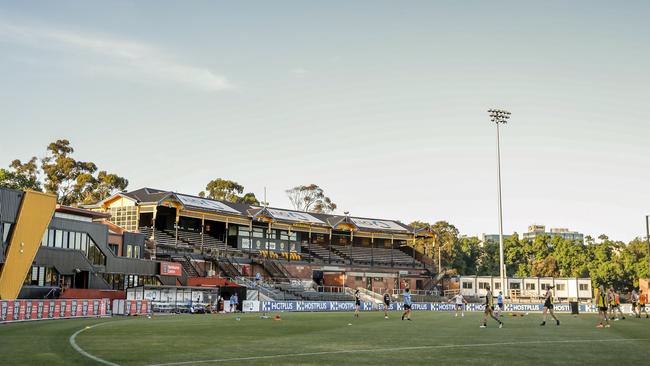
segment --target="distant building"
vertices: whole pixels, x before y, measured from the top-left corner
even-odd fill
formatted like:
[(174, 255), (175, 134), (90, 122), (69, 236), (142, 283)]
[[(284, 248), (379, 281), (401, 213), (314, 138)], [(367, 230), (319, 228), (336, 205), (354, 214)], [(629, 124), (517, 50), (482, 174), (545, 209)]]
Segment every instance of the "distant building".
[(528, 227), (528, 232), (523, 234), (523, 238), (527, 238), (532, 240), (541, 235), (546, 235), (552, 237), (559, 237), (570, 240), (584, 242), (584, 235), (581, 233), (575, 231), (571, 231), (566, 228), (552, 228), (547, 232), (545, 225), (541, 225), (533, 224)]
[[(481, 239), (482, 242), (485, 243), (489, 241), (496, 243), (499, 243), (499, 234), (482, 234)], [(503, 235), (504, 241), (510, 238), (514, 234), (505, 234)]]

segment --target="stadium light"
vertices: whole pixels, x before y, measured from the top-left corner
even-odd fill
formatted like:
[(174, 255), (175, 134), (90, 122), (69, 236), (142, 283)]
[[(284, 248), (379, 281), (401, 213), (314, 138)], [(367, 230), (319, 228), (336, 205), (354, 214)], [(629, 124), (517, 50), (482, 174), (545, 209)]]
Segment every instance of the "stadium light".
[(506, 297), (510, 297), (507, 291), (507, 286), (505, 278), (506, 270), (505, 271), (504, 254), (503, 229), (501, 183), (500, 149), (499, 125), (504, 124), (505, 125), (510, 117), (511, 113), (505, 110), (493, 109), (488, 110), (491, 121), (495, 123), (497, 131), (497, 174), (498, 196), (499, 233), (499, 251), (500, 285), (500, 289)]

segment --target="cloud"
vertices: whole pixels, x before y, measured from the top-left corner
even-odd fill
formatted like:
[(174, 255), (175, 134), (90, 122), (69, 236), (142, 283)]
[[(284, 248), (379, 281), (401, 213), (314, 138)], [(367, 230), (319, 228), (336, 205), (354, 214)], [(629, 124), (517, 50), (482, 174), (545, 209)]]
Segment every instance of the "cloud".
[(39, 48), (55, 49), (63, 51), (74, 51), (77, 58), (79, 54), (92, 59), (92, 55), (100, 58), (88, 62), (84, 59), (85, 70), (94, 73), (112, 76), (119, 76), (147, 80), (169, 82), (209, 91), (219, 91), (232, 87), (226, 78), (206, 68), (186, 64), (176, 61), (171, 55), (152, 45), (130, 40), (113, 38), (48, 27), (16, 24), (0, 19), (0, 39), (32, 47)]
[(304, 75), (308, 73), (309, 73), (309, 71), (303, 68), (298, 67), (290, 70), (291, 73), (298, 75)]

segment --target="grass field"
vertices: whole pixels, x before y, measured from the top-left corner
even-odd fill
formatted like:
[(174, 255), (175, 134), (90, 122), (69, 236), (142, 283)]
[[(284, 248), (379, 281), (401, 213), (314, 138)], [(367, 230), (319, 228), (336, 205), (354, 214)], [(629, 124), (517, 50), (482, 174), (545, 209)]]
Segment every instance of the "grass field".
[(362, 313), (360, 319), (354, 319), (351, 313), (281, 313), (282, 320), (261, 319), (256, 314), (244, 314), (238, 322), (233, 315), (171, 315), (154, 317), (45, 321), (0, 326), (0, 365), (102, 365), (76, 351), (70, 343), (70, 337), (77, 332), (76, 344), (86, 352), (114, 364), (127, 366), (167, 364), (172, 365), (282, 365), (287, 364), (316, 365), (335, 364), (356, 365), (507, 364), (548, 365), (557, 364), (608, 364), (613, 366), (644, 364), (648, 357), (646, 349), (650, 344), (650, 319), (628, 319), (612, 323), (612, 328), (596, 329), (596, 315), (561, 315), (562, 325), (539, 327), (540, 315), (535, 313), (525, 317), (504, 316), (505, 327), (500, 330), (492, 320), (486, 329), (478, 329), (481, 314), (471, 313), (462, 318), (454, 318), (452, 313), (423, 312), (415, 313), (411, 322), (401, 321), (398, 313), (393, 313), (391, 319), (385, 320), (382, 313)]

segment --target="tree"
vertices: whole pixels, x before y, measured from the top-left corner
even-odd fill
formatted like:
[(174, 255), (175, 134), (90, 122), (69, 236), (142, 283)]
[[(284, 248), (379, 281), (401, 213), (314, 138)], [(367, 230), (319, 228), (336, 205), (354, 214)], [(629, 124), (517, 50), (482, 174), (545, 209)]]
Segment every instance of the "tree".
[(115, 174), (111, 174), (104, 171), (99, 171), (96, 178), (91, 174), (85, 173), (78, 176), (74, 187), (74, 191), (77, 195), (74, 201), (84, 204), (91, 204), (102, 200), (117, 192), (125, 190), (128, 185), (128, 180)]
[(49, 144), (47, 148), (47, 155), (41, 160), (41, 167), (45, 175), (45, 185), (46, 192), (57, 195), (59, 202), (64, 205), (70, 205), (77, 202), (79, 195), (77, 179), (84, 174), (92, 175), (97, 170), (97, 166), (91, 162), (84, 162), (76, 160), (70, 156), (74, 151), (68, 140), (62, 139)]
[[(56, 195), (59, 203), (66, 205), (95, 203), (118, 191), (126, 189), (128, 185), (128, 180), (115, 174), (101, 171), (95, 176), (98, 167), (92, 162), (77, 161), (71, 156), (74, 150), (67, 139), (61, 139), (48, 144), (46, 156), (39, 162), (35, 156), (25, 163), (17, 159), (12, 161), (10, 165), (10, 170), (0, 168), (0, 187), (18, 189), (29, 189), (41, 191), (43, 186), (46, 192)], [(39, 176), (43, 178), (42, 183)]]
[(253, 205), (259, 205), (259, 202), (254, 193), (248, 193), (241, 195), (244, 191), (244, 186), (234, 181), (218, 178), (211, 181), (206, 185), (205, 191), (200, 192), (198, 196), (223, 201), (237, 203), (245, 203)]
[(309, 185), (303, 185), (294, 187), (285, 191), (294, 209), (301, 211), (320, 213), (330, 213), (336, 210), (337, 206), (330, 198), (325, 195), (323, 189), (314, 183)]
[(0, 188), (21, 189), (28, 189), (38, 191), (42, 191), (41, 185), (38, 179), (38, 161), (36, 157), (32, 157), (30, 160), (24, 163), (17, 159), (13, 160), (10, 165), (11, 170), (4, 169), (0, 169)]

